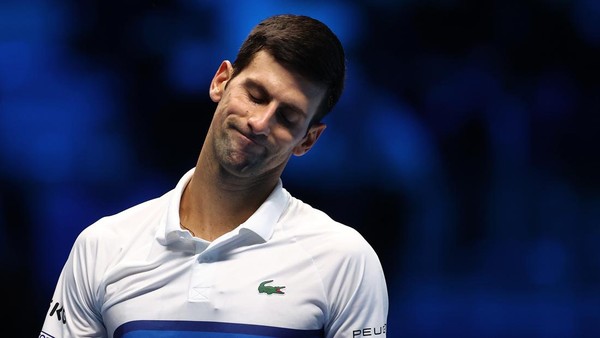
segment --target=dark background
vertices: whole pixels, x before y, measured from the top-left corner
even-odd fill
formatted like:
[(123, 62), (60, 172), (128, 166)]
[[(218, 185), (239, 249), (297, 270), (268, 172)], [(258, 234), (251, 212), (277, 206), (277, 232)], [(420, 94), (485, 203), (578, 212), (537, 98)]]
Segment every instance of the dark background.
[(338, 106), (326, 120), (328, 127), (315, 148), (304, 157), (293, 158), (283, 178), (285, 187), (298, 197), (362, 232), (379, 254), (387, 277), (390, 299), (388, 337), (600, 337), (600, 79), (600, 2), (594, 0), (454, 1), (200, 1), (25, 1), (9, 0), (0, 2), (0, 258), (4, 289), (4, 331), (17, 331), (20, 338), (38, 335), (60, 270), (77, 234), (93, 221), (168, 191), (195, 162), (215, 106), (208, 98), (208, 84), (222, 59), (233, 60), (238, 47), (250, 29), (265, 16), (286, 12), (311, 15), (330, 25), (348, 49), (348, 86)]

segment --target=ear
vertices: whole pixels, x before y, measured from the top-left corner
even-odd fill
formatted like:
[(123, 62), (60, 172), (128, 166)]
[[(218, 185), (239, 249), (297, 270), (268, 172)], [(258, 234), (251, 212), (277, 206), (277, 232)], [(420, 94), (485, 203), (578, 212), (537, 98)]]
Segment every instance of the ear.
[(233, 73), (233, 69), (232, 65), (230, 61), (224, 60), (220, 65), (213, 78), (210, 84), (209, 94), (212, 101), (214, 102), (218, 102), (221, 100), (227, 81), (230, 80)]
[(322, 123), (318, 123), (312, 126), (311, 126), (307, 133), (299, 144), (295, 146), (293, 150), (293, 154), (297, 156), (301, 156), (307, 153), (314, 145), (320, 136), (326, 128), (326, 124)]

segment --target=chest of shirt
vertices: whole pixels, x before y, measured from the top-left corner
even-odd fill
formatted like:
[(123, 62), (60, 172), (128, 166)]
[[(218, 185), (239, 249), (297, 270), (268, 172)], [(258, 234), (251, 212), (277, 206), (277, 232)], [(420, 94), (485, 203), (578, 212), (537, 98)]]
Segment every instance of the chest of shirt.
[(198, 254), (187, 254), (166, 251), (154, 259), (121, 262), (110, 273), (116, 277), (108, 277), (101, 311), (107, 328), (111, 332), (125, 323), (143, 320), (169, 320), (238, 323), (311, 330), (321, 329), (325, 320), (327, 304), (322, 283), (310, 257), (292, 247), (264, 245), (225, 251), (208, 251)]

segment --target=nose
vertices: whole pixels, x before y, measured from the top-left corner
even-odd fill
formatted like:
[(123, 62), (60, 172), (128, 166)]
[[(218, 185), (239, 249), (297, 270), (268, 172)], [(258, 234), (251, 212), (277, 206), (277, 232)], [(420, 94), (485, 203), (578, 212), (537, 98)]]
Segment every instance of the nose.
[(261, 135), (268, 135), (270, 132), (271, 124), (274, 118), (276, 111), (276, 107), (273, 105), (259, 105), (254, 108), (251, 112), (249, 112), (248, 124), (251, 130), (254, 134)]

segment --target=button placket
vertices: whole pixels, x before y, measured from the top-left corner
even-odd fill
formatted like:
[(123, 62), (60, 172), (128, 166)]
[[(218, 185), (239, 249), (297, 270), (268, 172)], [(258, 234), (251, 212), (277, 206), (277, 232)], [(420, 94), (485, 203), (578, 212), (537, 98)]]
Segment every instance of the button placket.
[(188, 292), (188, 300), (192, 302), (206, 302), (210, 301), (211, 296), (214, 283), (216, 267), (215, 265), (205, 261), (206, 255), (200, 254), (194, 268), (191, 277), (190, 286)]

